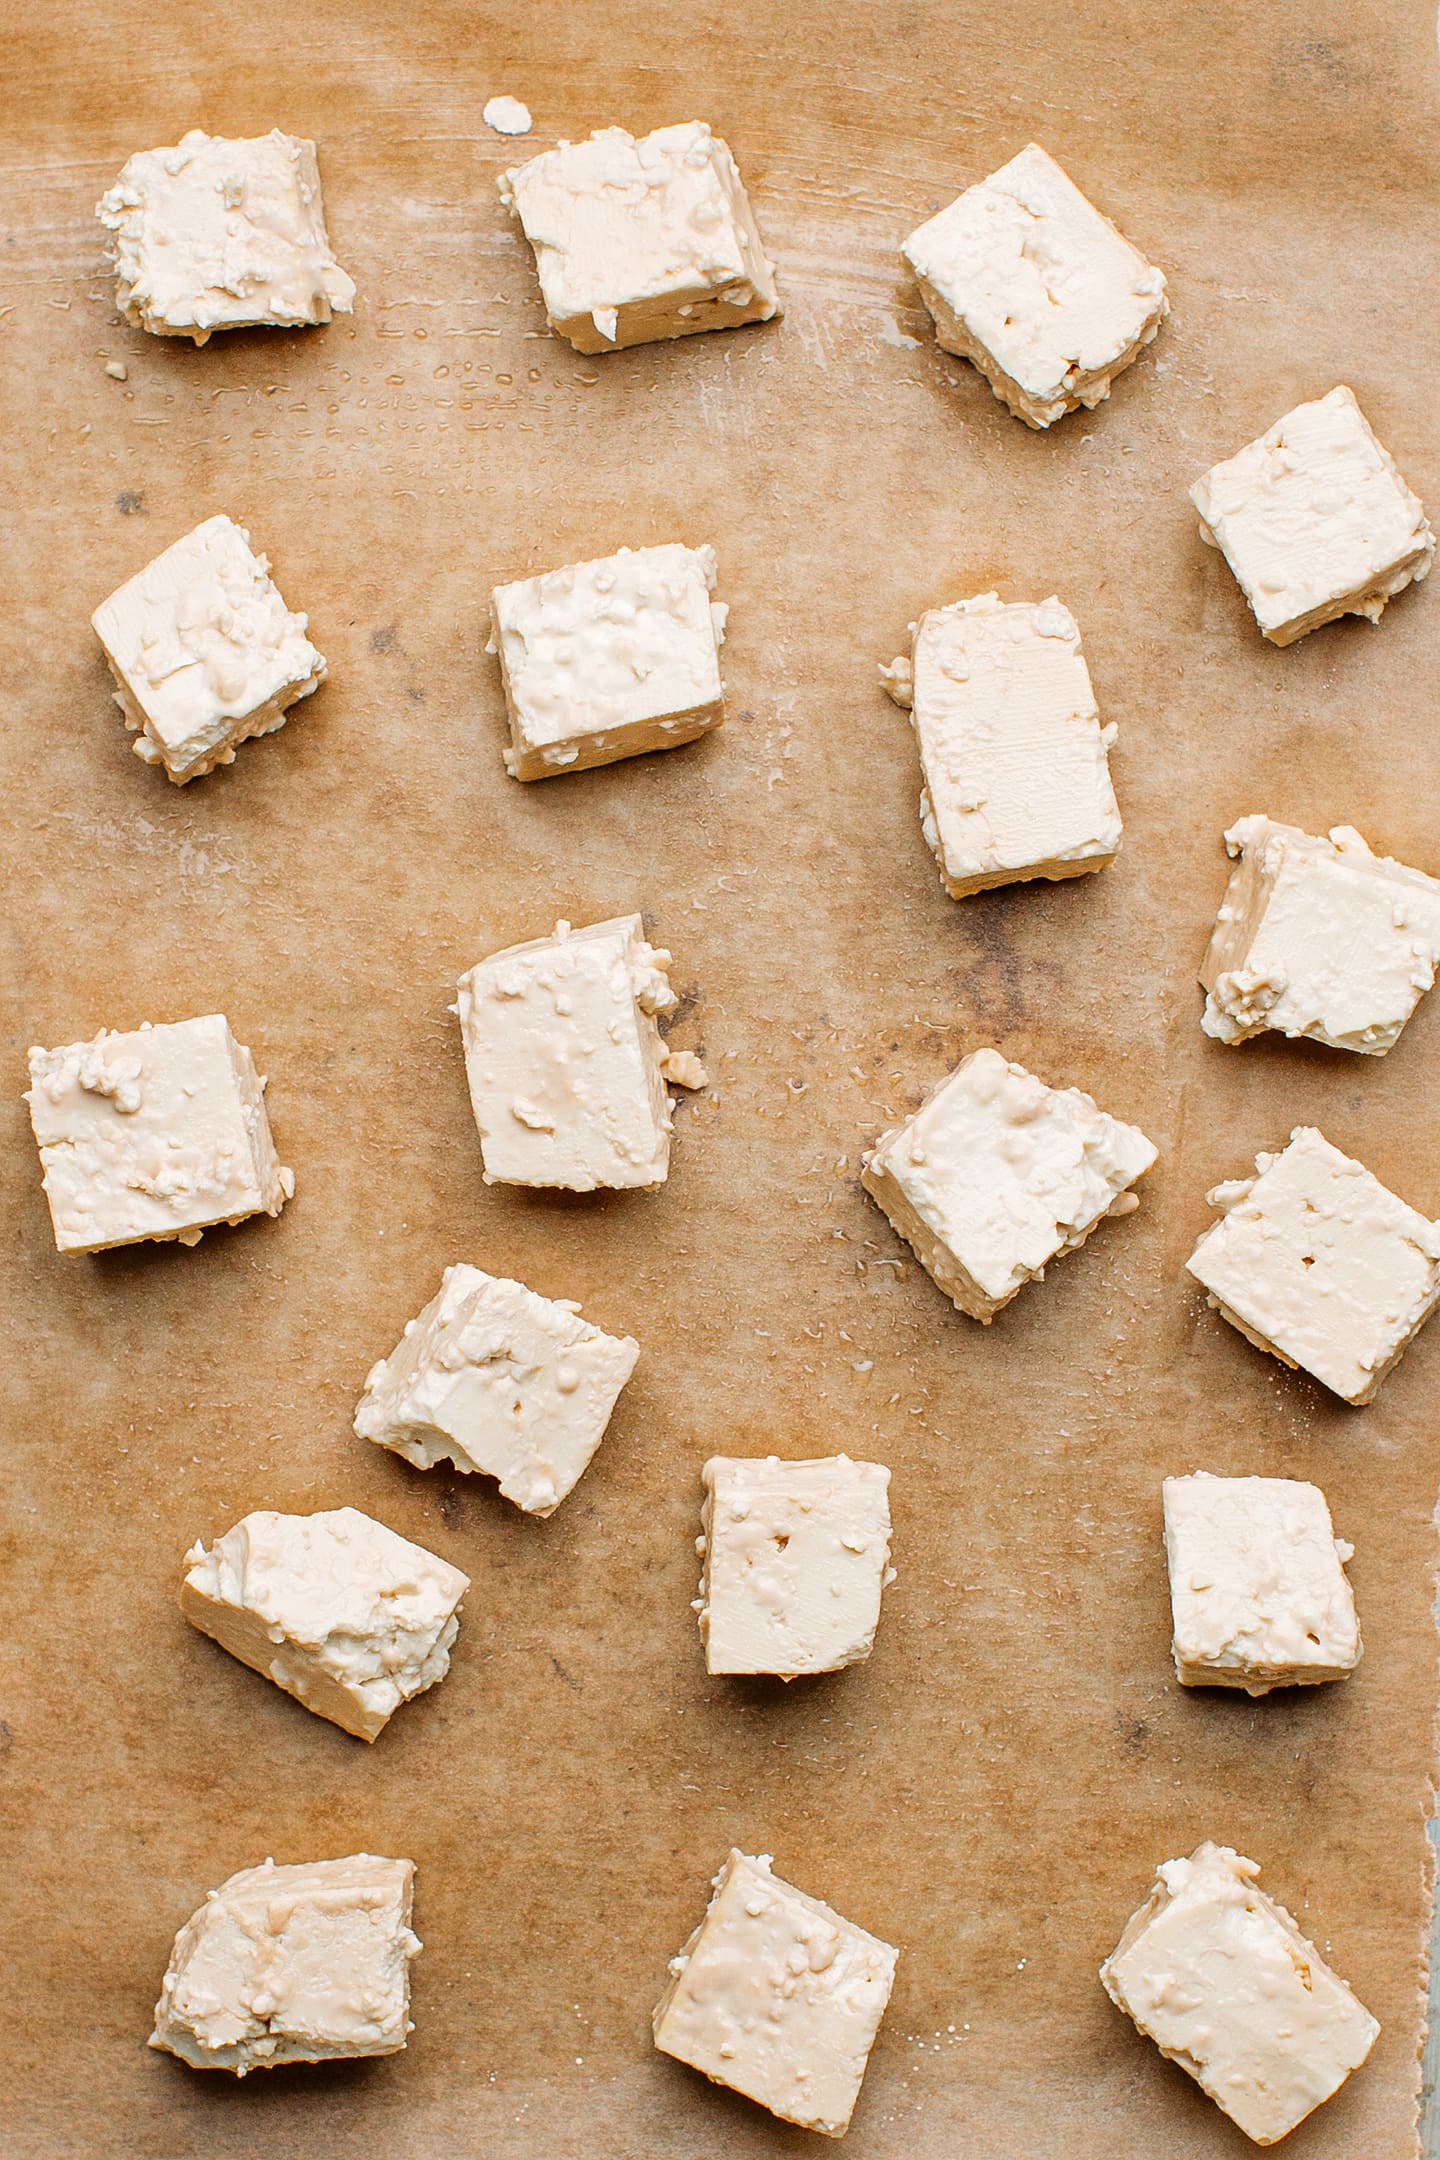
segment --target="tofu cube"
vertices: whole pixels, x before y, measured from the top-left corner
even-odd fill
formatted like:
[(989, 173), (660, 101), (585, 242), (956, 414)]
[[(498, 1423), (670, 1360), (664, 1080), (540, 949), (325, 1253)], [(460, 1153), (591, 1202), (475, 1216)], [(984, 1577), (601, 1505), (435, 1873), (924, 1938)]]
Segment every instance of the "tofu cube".
[(410, 1928), (414, 1863), (360, 1853), (337, 1859), (278, 1866), (271, 1860), (233, 1875), (206, 1899), (176, 1937), (149, 2044), (202, 2069), (226, 2069), (241, 2077), (258, 2068), (395, 2053), (406, 2046), (409, 2032), (409, 1965), (422, 1946)]
[(1343, 1678), (1359, 1664), (1361, 1645), (1352, 1592), (1344, 1570), (1354, 1548), (1334, 1537), (1326, 1496), (1317, 1487), (1302, 1481), (1251, 1476), (1229, 1478), (1199, 1473), (1163, 1480), (1164, 1526), (1173, 1620), (1173, 1655), (1181, 1685), (1242, 1688), (1253, 1698), (1281, 1686), (1307, 1685)]
[(1436, 543), (1420, 504), (1375, 436), (1349, 387), (1339, 386), (1320, 399), (1295, 407), (1256, 440), (1203, 475), (1189, 490), (1200, 517), (1200, 537), (1222, 552), (1268, 641), (1283, 646), (1348, 612), (1378, 621), (1389, 599), (1429, 573)]
[(277, 1216), (294, 1190), (294, 1174), (278, 1162), (263, 1101), (264, 1079), (258, 1076), (249, 1050), (236, 1042), (223, 1015), (213, 1015), (125, 1032), (103, 1031), (92, 1041), (29, 1051), (30, 1087), (26, 1094), (58, 1251), (85, 1254), (149, 1239), (197, 1244), (203, 1229), (262, 1213)]
[(1394, 1044), (1440, 965), (1440, 881), (1372, 852), (1360, 834), (1348, 826), (1335, 826), (1323, 839), (1261, 815), (1245, 817), (1224, 834), (1227, 851), (1236, 862), (1199, 975), (1207, 994), (1201, 1025), (1206, 1033), (1228, 1044), (1241, 1043), (1268, 1029), (1372, 1056), (1383, 1056)]
[(987, 1325), (1028, 1280), (1042, 1278), (1048, 1263), (1078, 1248), (1105, 1217), (1133, 1212), (1139, 1201), (1128, 1188), (1153, 1165), (1158, 1151), (1141, 1131), (1102, 1112), (1090, 1096), (1076, 1089), (1050, 1087), (991, 1047), (967, 1056), (911, 1117), (882, 1135), (862, 1164), (862, 1183), (938, 1285), (959, 1309)]
[(1084, 196), (1055, 161), (1033, 143), (921, 226), (902, 244), (943, 348), (973, 362), (1008, 409), (1034, 429), (1045, 429), (1077, 405), (1092, 408), (1110, 395), (1112, 380), (1152, 341), (1169, 310), (1165, 278)]
[(816, 1460), (713, 1458), (704, 1464), (701, 1551), (703, 1563), (697, 1612), (711, 1674), (774, 1674), (787, 1681), (803, 1674), (833, 1671), (869, 1657), (879, 1617), (882, 1589), (890, 1579), (889, 1469), (842, 1455)]
[(1295, 1127), (1284, 1150), (1256, 1155), (1256, 1176), (1219, 1185), (1206, 1196), (1222, 1219), (1203, 1234), (1185, 1265), (1207, 1291), (1209, 1304), (1260, 1349), (1308, 1372), (1341, 1398), (1358, 1406), (1369, 1401), (1440, 1299), (1440, 1227), (1391, 1193), (1365, 1167), (1333, 1147), (1316, 1128)]
[(550, 1515), (588, 1467), (640, 1352), (632, 1337), (613, 1338), (582, 1318), (574, 1301), (546, 1299), (517, 1282), (462, 1264), (446, 1268), (438, 1294), (406, 1328), (398, 1347), (370, 1370), (353, 1424), (358, 1436), (390, 1449), (423, 1470), (448, 1459), (459, 1471), (494, 1476), (504, 1497), (529, 1514)]
[(216, 329), (261, 325), (304, 326), (328, 323), (333, 312), (350, 313), (356, 286), (334, 260), (326, 229), (314, 142), (273, 130), (263, 138), (212, 138), (199, 129), (188, 132), (178, 145), (135, 153), (97, 206), (97, 217), (114, 237), (118, 308), (132, 325), (160, 335), (188, 336), (202, 346)]
[(251, 551), (248, 532), (223, 515), (210, 518), (158, 556), (99, 606), (91, 619), (117, 684), (114, 697), (136, 738), (131, 748), (149, 764), (159, 764), (177, 785), (233, 761), (238, 744), (283, 727), (289, 706), (312, 693), (326, 677), (326, 662), (306, 637), (307, 616), (290, 612), (269, 575), (268, 559)]
[(686, 743), (718, 725), (723, 717), (719, 654), (727, 608), (711, 599), (717, 573), (714, 549), (669, 544), (619, 553), (499, 587), (492, 594), (490, 651), (498, 652), (512, 736), (504, 764), (513, 778), (532, 781)]
[(956, 899), (1006, 883), (1039, 878), (1061, 880), (1101, 869), (1118, 853), (1122, 827), (1106, 759), (1117, 729), (1101, 726), (1074, 617), (1058, 600), (1006, 604), (991, 592), (926, 613), (913, 627), (913, 654), (880, 671), (892, 698), (910, 708), (922, 764), (921, 824), (947, 891)]
[(1366, 2058), (1381, 2028), (1280, 1904), (1258, 1887), (1259, 1866), (1227, 1846), (1205, 1842), (1188, 1857), (1162, 1863), (1149, 1899), (1129, 1920), (1115, 1950), (1099, 1970), (1102, 1983), (1113, 2002), (1257, 2144), (1276, 2144), (1335, 2092)]
[(374, 1741), (399, 1706), (444, 1678), (458, 1627), (458, 1609), (470, 1582), (459, 1570), (352, 1507), (303, 1516), (264, 1511), (249, 1514), (206, 1549), (200, 1542), (189, 1551), (179, 1601), (185, 1617), (239, 1660), (270, 1679), (314, 1713), (367, 1741)]
[(678, 1001), (665, 976), (671, 955), (646, 943), (638, 913), (576, 929), (559, 921), (553, 935), (504, 949), (477, 964), (460, 980), (458, 1006), (469, 1088), (488, 1181), (581, 1191), (657, 1187), (667, 1175), (672, 1121), (657, 1015), (672, 1010)]
[(620, 127), (607, 128), (578, 143), (563, 142), (506, 173), (500, 183), (501, 198), (515, 214), (534, 253), (549, 325), (578, 351), (589, 354), (770, 319), (780, 311), (773, 275), (730, 149), (702, 121), (662, 127), (638, 140)]
[(766, 2108), (782, 2119), (835, 2138), (845, 2135), (893, 1983), (898, 1951), (836, 1914), (831, 1908), (773, 1875), (769, 1855), (751, 1857), (733, 1849), (717, 1877), (705, 1917), (669, 1967), (671, 1978), (653, 2014), (656, 2047)]

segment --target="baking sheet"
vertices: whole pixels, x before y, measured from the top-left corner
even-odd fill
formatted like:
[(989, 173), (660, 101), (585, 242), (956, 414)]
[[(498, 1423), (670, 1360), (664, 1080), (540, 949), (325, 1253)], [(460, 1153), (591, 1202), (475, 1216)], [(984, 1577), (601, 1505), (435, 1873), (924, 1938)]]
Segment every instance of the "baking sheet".
[[(1439, 230), (1433, 21), (1424, 5), (1075, 6), (1040, 27), (969, 5), (491, 6), (76, 4), (12, 23), (0, 278), (6, 476), (5, 1459), (3, 2147), (15, 2160), (797, 2155), (811, 2142), (650, 2052), (647, 2012), (732, 1840), (904, 1950), (847, 2151), (889, 2156), (1205, 2160), (1251, 2148), (1108, 2004), (1094, 1973), (1160, 1861), (1211, 1835), (1241, 1846), (1385, 2026), (1371, 2062), (1289, 2147), (1301, 2160), (1398, 2160), (1412, 2151), (1435, 1677), (1431, 1600), (1435, 1331), (1358, 1413), (1258, 1355), (1210, 1313), (1182, 1271), (1212, 1184), (1305, 1119), (1434, 1215), (1440, 1176), (1428, 1085), (1440, 1039), (1433, 999), (1383, 1065), (1276, 1042), (1232, 1054), (1201, 1036), (1193, 974), (1223, 882), (1222, 826), (1257, 808), (1317, 830), (1345, 819), (1403, 859), (1434, 870), (1435, 590), (1276, 652), (1262, 643), (1222, 562), (1199, 543), (1183, 487), (1297, 401), (1346, 380), (1421, 497), (1440, 503), (1429, 288)], [(580, 1202), (484, 1187), (449, 1000), (461, 969), (506, 941), (638, 906), (667, 946), (716, 1089), (684, 1109), (663, 1193)], [(1116, 751), (1126, 850), (1095, 879), (947, 901), (919, 836), (912, 739), (874, 679), (919, 609), (989, 587), (1074, 608)], [(88, 1261), (54, 1256), (19, 1091), (25, 1045), (218, 1009), (257, 1052), (297, 1196), (280, 1220)], [(951, 1312), (856, 1187), (860, 1149), (981, 1041), (1096, 1096), (1162, 1147), (1141, 1205), (983, 1330)], [(735, 146), (788, 310), (776, 325), (586, 361), (546, 335), (530, 262), (493, 195), (504, 164), (563, 135), (700, 115)], [(142, 2045), (174, 1929), (233, 1868), (368, 1847), (418, 1862), (414, 2042), (398, 2060), (231, 2080), (194, 2074)], [(1035, 136), (1169, 274), (1175, 314), (1106, 407), (1034, 437), (934, 343), (895, 251), (909, 228)], [(713, 541), (731, 614), (728, 726), (691, 749), (526, 789), (503, 776), (501, 693), (481, 625), (489, 585), (617, 545)], [(452, 1675), (366, 1751), (186, 1629), (173, 1603), (182, 1552), (253, 1508), (364, 1507), (474, 1576)], [(456, 1258), (512, 1273), (642, 1341), (642, 1360), (591, 1472), (551, 1523), (523, 1520), (480, 1481), (416, 1473), (348, 1431), (364, 1373)], [(129, 153), (190, 127), (316, 136), (336, 253), (360, 285), (356, 315), (319, 332), (231, 334), (199, 352), (118, 325), (91, 206)], [(707, 1453), (847, 1449), (891, 1464), (898, 1572), (871, 1662), (809, 1688), (706, 1680), (692, 1614), (700, 1465)], [(279, 735), (180, 792), (130, 755), (86, 618), (97, 600), (204, 515), (246, 522), (331, 663), (331, 679)], [(1158, 1480), (1192, 1468), (1316, 1477), (1349, 1539), (1368, 1652), (1352, 1683), (1254, 1703), (1180, 1693), (1170, 1676)], [(509, 145), (479, 121), (497, 90), (531, 104), (535, 136)]]

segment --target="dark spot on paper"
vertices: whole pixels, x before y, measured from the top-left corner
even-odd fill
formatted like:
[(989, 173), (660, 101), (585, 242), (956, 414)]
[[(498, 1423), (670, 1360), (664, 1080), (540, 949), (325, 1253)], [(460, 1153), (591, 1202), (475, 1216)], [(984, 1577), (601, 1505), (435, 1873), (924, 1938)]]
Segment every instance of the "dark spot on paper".
[(1116, 1725), (1126, 1751), (1131, 1754), (1142, 1754), (1148, 1742), (1150, 1730), (1148, 1722), (1141, 1718), (1130, 1718), (1120, 1711), (1116, 1711)]
[(122, 490), (115, 498), (115, 506), (119, 513), (126, 516), (146, 513), (143, 491)]
[(550, 1661), (557, 1676), (568, 1689), (577, 1694), (583, 1692), (582, 1684), (567, 1670), (551, 1652)]
[(4, 1761), (11, 1754), (14, 1744), (14, 1736), (12, 1730), (6, 1721), (0, 1720), (0, 1762)]
[(369, 649), (373, 654), (386, 654), (395, 650), (397, 642), (396, 626), (392, 624), (375, 628), (370, 634)]
[(973, 1017), (993, 1032), (999, 1033), (1018, 1027), (1024, 1018), (1025, 1004), (1022, 986), (1022, 963), (1009, 934), (1006, 918), (1007, 900), (981, 894), (968, 899), (965, 930), (972, 943), (971, 956), (950, 972), (959, 998), (968, 1008)]
[(435, 1494), (438, 1511), (447, 1528), (456, 1529), (461, 1525), (463, 1512), (461, 1499), (453, 1484), (440, 1483)]

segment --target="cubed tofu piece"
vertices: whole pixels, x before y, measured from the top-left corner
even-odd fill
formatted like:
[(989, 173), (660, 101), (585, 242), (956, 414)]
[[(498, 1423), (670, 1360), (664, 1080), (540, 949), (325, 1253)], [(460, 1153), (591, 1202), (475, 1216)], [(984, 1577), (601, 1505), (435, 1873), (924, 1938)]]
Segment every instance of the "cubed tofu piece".
[(1256, 1176), (1219, 1185), (1206, 1196), (1222, 1218), (1203, 1234), (1185, 1265), (1207, 1291), (1209, 1304), (1257, 1347), (1311, 1374), (1342, 1399), (1358, 1405), (1369, 1401), (1440, 1299), (1440, 1226), (1398, 1198), (1357, 1161), (1342, 1154), (1315, 1128), (1295, 1127), (1284, 1150), (1256, 1155)]
[(727, 608), (711, 599), (717, 574), (714, 549), (669, 544), (630, 550), (498, 587), (492, 594), (490, 651), (498, 652), (511, 730), (511, 747), (504, 754), (508, 773), (522, 781), (536, 780), (686, 743), (718, 725), (723, 717), (719, 654)]
[(270, 1679), (314, 1713), (367, 1741), (374, 1741), (399, 1706), (444, 1678), (458, 1627), (458, 1610), (470, 1581), (461, 1571), (352, 1507), (301, 1516), (264, 1510), (249, 1514), (207, 1548), (198, 1542), (187, 1555), (179, 1602), (185, 1617), (239, 1660)]
[(882, 1589), (893, 1576), (890, 1560), (889, 1468), (842, 1455), (814, 1460), (712, 1458), (703, 1466), (702, 1573), (697, 1607), (708, 1671), (714, 1674), (774, 1674), (785, 1680), (838, 1669), (869, 1657), (879, 1617)]
[(1313, 1484), (1289, 1479), (1197, 1473), (1163, 1480), (1164, 1527), (1173, 1620), (1172, 1647), (1177, 1677), (1183, 1686), (1231, 1686), (1258, 1697), (1277, 1687), (1319, 1683), (1344, 1678), (1359, 1664), (1361, 1645), (1354, 1600), (1344, 1567), (1354, 1548), (1334, 1537), (1326, 1496)]
[(1436, 543), (1421, 505), (1372, 431), (1349, 387), (1339, 386), (1323, 397), (1292, 409), (1256, 440), (1203, 475), (1189, 490), (1200, 517), (1200, 537), (1223, 553), (1266, 638), (1281, 647), (1348, 612), (1377, 621), (1391, 597), (1429, 573)]
[(1227, 1846), (1205, 1842), (1188, 1857), (1161, 1864), (1149, 1901), (1134, 1914), (1099, 1974), (1110, 1999), (1258, 2145), (1276, 2144), (1334, 2093), (1366, 2058), (1381, 2028), (1281, 1906), (1258, 1887), (1259, 1866)]
[(1093, 407), (1109, 396), (1113, 379), (1152, 341), (1169, 310), (1164, 276), (1095, 208), (1046, 152), (1033, 143), (909, 235), (901, 250), (915, 275), (942, 347), (973, 362), (1008, 409), (1034, 429), (1045, 429), (1076, 406)]
[(519, 1283), (461, 1264), (446, 1268), (438, 1294), (407, 1327), (395, 1350), (371, 1369), (353, 1423), (358, 1436), (390, 1449), (423, 1470), (448, 1459), (458, 1470), (494, 1476), (504, 1497), (526, 1512), (547, 1517), (569, 1493), (589, 1464), (640, 1351), (631, 1337), (614, 1338), (582, 1318), (575, 1301), (544, 1298)]
[(210, 518), (163, 552), (97, 607), (91, 621), (118, 685), (113, 695), (135, 737), (133, 750), (178, 785), (232, 762), (239, 744), (283, 727), (290, 706), (313, 692), (326, 676), (326, 662), (306, 636), (307, 616), (290, 612), (269, 574), (269, 559), (252, 551), (248, 532), (223, 515)]
[(671, 954), (647, 944), (638, 913), (574, 930), (562, 920), (553, 935), (504, 949), (479, 963), (460, 979), (458, 1007), (471, 1101), (480, 1137), (486, 1181), (577, 1190), (651, 1188), (665, 1181), (673, 1120), (664, 1075), (665, 1051), (656, 1018), (678, 1003), (666, 977)]
[(911, 1117), (882, 1135), (863, 1162), (861, 1181), (938, 1285), (959, 1309), (987, 1325), (1028, 1280), (1042, 1278), (1047, 1264), (1081, 1245), (1106, 1216), (1132, 1213), (1139, 1201), (1128, 1188), (1155, 1163), (1157, 1150), (1141, 1131), (1102, 1112), (1087, 1093), (1049, 1086), (992, 1048), (981, 1048), (964, 1059)]
[(263, 138), (212, 138), (199, 129), (188, 132), (178, 145), (135, 153), (97, 206), (97, 216), (114, 237), (118, 307), (130, 323), (155, 334), (188, 336), (202, 346), (216, 329), (259, 325), (310, 326), (351, 311), (356, 287), (334, 259), (326, 229), (314, 142), (273, 130)]
[(177, 1935), (158, 2003), (150, 2046), (177, 2055), (195, 2068), (228, 2070), (241, 2077), (258, 2068), (395, 2053), (405, 2047), (411, 2032), (409, 1964), (422, 1948), (411, 1927), (414, 1863), (360, 1853), (333, 1860), (278, 1866), (271, 1860), (236, 1873), (210, 1894)]
[(655, 2046), (788, 2121), (838, 2139), (846, 2132), (893, 1983), (898, 1951), (773, 1874), (769, 1855), (751, 1857), (733, 1849), (715, 1881), (705, 1918), (669, 1966), (671, 1978), (653, 2014)]
[(1101, 726), (1075, 619), (1058, 600), (1006, 604), (991, 592), (926, 613), (912, 628), (914, 653), (880, 672), (891, 697), (911, 711), (922, 767), (921, 824), (946, 889), (956, 899), (1006, 883), (1039, 878), (1059, 880), (1102, 869), (1119, 851), (1122, 826), (1107, 764), (1116, 726)]
[(1440, 881), (1388, 858), (1375, 856), (1355, 829), (1339, 825), (1321, 839), (1262, 815), (1245, 816), (1224, 834), (1227, 851), (1236, 862), (1199, 975), (1207, 994), (1201, 1025), (1206, 1033), (1229, 1045), (1244, 1042), (1267, 1029), (1376, 1057), (1392, 1048), (1440, 965)]
[(102, 1031), (93, 1041), (29, 1051), (31, 1085), (26, 1094), (57, 1246), (61, 1253), (87, 1253), (150, 1239), (196, 1245), (204, 1228), (262, 1213), (277, 1216), (294, 1190), (293, 1173), (278, 1162), (262, 1095), (266, 1083), (257, 1073), (249, 1050), (236, 1042), (223, 1015), (212, 1015), (128, 1032)]
[(577, 143), (564, 143), (505, 173), (500, 184), (501, 199), (513, 210), (534, 252), (548, 322), (576, 350), (589, 354), (769, 319), (780, 312), (772, 264), (767, 260), (733, 156), (704, 122), (665, 126), (637, 140), (621, 127), (606, 128)]

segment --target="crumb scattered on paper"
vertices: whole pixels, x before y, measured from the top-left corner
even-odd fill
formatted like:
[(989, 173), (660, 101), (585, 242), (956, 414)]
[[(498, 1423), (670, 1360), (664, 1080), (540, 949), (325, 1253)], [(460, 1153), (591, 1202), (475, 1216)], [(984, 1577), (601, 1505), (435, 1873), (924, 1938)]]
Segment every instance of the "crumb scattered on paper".
[(520, 101), (508, 95), (498, 95), (488, 100), (484, 107), (482, 116), (486, 125), (502, 135), (517, 136), (529, 133), (532, 126), (532, 117), (527, 107)]

